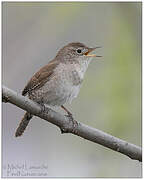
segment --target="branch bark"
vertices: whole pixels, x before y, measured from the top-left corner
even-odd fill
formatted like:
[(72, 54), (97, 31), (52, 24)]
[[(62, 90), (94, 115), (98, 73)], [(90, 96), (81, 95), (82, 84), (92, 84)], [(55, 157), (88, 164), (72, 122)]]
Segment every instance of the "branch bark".
[(142, 149), (139, 147), (135, 145), (125, 141), (106, 133), (94, 128), (88, 126), (82, 123), (78, 122), (77, 126), (74, 126), (74, 125), (70, 119), (70, 118), (52, 110), (52, 109), (46, 107), (44, 111), (42, 111), (40, 106), (36, 103), (27, 98), (4, 86), (2, 88), (2, 94), (3, 102), (8, 102), (13, 104), (28, 112), (45, 120), (57, 126), (65, 133), (71, 133), (79, 136), (90, 141), (94, 142), (106, 147), (123, 154), (126, 155), (132, 159), (142, 161)]

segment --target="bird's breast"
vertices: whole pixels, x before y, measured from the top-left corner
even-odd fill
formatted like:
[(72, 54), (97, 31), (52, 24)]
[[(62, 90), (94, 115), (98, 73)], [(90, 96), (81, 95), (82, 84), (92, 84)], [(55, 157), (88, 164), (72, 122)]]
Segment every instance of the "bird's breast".
[(43, 103), (50, 105), (55, 105), (59, 106), (64, 104), (65, 103), (69, 103), (75, 98), (76, 98), (79, 92), (84, 76), (86, 70), (86, 66), (82, 66), (75, 64), (69, 65), (63, 64), (59, 64), (56, 68), (50, 80), (45, 83), (41, 88), (37, 90), (32, 93), (32, 98), (36, 100), (34, 101), (43, 101)]

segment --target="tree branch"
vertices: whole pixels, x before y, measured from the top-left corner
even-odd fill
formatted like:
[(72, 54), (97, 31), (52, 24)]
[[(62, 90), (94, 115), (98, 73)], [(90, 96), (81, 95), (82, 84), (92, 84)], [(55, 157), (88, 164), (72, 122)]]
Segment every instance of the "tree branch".
[(70, 118), (52, 110), (52, 109), (46, 107), (44, 111), (42, 111), (40, 106), (36, 103), (27, 98), (4, 86), (2, 88), (2, 94), (3, 102), (9, 102), (32, 114), (41, 118), (57, 126), (65, 133), (71, 133), (79, 136), (93, 142), (97, 143), (113, 150), (121, 153), (128, 156), (129, 158), (137, 160), (142, 161), (142, 152), (141, 148), (135, 145), (115, 137), (99, 130), (78, 122), (77, 126), (74, 127), (74, 125), (70, 119)]

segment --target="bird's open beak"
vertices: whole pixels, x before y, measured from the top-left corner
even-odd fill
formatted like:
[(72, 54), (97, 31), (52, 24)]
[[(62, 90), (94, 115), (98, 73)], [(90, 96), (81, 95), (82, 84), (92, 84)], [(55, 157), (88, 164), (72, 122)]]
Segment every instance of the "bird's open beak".
[(94, 54), (88, 54), (98, 48), (102, 48), (100, 47), (96, 47), (94, 48), (89, 48), (89, 49), (85, 54), (85, 56), (92, 57), (101, 57), (103, 56), (99, 56)]

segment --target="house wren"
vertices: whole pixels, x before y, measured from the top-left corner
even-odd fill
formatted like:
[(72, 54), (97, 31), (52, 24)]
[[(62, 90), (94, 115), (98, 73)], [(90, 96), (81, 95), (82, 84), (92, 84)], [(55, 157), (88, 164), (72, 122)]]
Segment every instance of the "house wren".
[[(23, 97), (24, 96), (28, 95), (29, 99), (30, 99), (44, 106), (44, 104), (51, 106), (59, 106), (63, 108), (67, 113), (70, 117), (71, 116), (73, 115), (62, 105), (69, 102), (70, 104), (72, 100), (77, 97), (78, 94), (84, 77), (84, 75), (93, 56), (94, 57), (100, 57), (102, 56), (97, 56), (93, 54), (88, 54), (97, 48), (99, 48), (100, 47), (90, 48), (83, 44), (78, 42), (72, 42), (74, 43), (70, 43), (61, 49), (60, 49), (55, 58), (46, 65), (39, 70), (30, 80), (22, 92)], [(15, 136), (21, 136), (28, 124), (33, 115), (28, 112), (26, 112), (19, 125), (19, 126), (16, 131)]]

